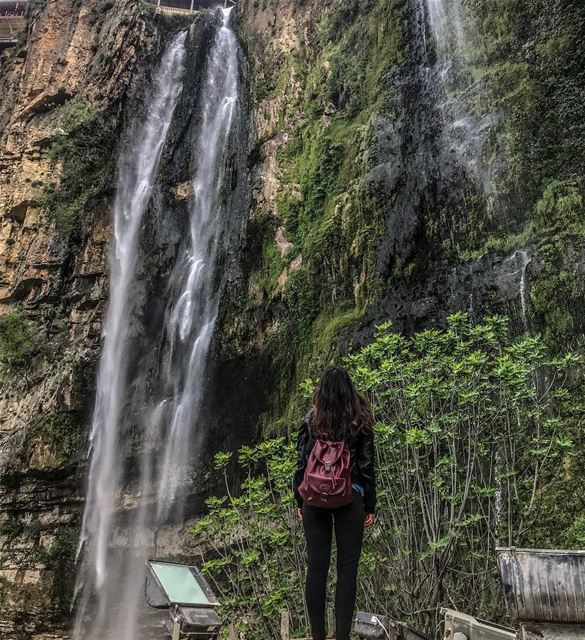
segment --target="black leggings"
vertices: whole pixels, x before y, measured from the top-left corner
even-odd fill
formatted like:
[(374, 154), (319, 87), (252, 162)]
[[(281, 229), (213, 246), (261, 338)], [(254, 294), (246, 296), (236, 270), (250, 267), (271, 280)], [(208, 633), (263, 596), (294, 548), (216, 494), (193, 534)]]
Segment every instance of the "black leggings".
[(335, 600), (336, 640), (349, 640), (355, 603), (357, 575), (362, 546), (365, 515), (362, 496), (354, 492), (354, 498), (351, 504), (335, 509), (326, 509), (307, 505), (303, 506), (303, 525), (307, 542), (308, 560), (308, 568), (306, 584), (306, 601), (313, 640), (326, 640), (325, 610), (327, 577), (331, 558), (332, 530), (334, 527), (337, 550), (337, 580)]

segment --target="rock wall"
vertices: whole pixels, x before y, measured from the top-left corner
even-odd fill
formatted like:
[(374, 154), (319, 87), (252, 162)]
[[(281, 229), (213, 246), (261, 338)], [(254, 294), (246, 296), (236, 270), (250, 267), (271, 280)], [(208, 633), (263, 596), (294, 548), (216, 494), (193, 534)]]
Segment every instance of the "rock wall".
[(0, 87), (0, 308), (0, 635), (8, 639), (57, 637), (44, 632), (59, 630), (68, 633), (78, 523), (82, 507), (83, 465), (102, 318), (107, 295), (107, 247), (110, 236), (110, 213), (117, 146), (128, 117), (126, 102), (139, 102), (142, 87), (173, 21), (158, 24), (146, 6), (133, 0), (75, 2), (71, 0), (32, 1), (20, 46), (3, 52)]
[(582, 95), (585, 83), (581, 67), (585, 55), (580, 36), (585, 24), (583, 8), (568, 0), (548, 4), (519, 0), (491, 3), (480, 0), (459, 3), (462, 37), (446, 60), (431, 28), (428, 4), (422, 0), (391, 0), (298, 2), (260, 0), (240, 5), (241, 33), (252, 67), (252, 88), (256, 130), (254, 199), (243, 254), (243, 274), (224, 313), (224, 352), (262, 362), (265, 378), (272, 380), (262, 422), (264, 430), (293, 430), (303, 410), (296, 384), (342, 353), (370, 338), (374, 325), (388, 319), (405, 332), (442, 324), (450, 313), (462, 309), (475, 318), (495, 312), (511, 315), (514, 331), (541, 330), (555, 349), (569, 341), (575, 345), (583, 328), (582, 237), (583, 191), (583, 108), (577, 96)]

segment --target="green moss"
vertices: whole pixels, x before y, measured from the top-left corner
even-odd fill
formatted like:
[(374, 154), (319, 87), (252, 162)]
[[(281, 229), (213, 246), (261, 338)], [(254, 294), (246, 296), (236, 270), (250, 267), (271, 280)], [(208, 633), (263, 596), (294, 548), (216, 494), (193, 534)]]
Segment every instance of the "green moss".
[(481, 67), (473, 69), (475, 79), (485, 84), (485, 90), (475, 94), (469, 104), (472, 113), (482, 116), (500, 109), (506, 109), (511, 106), (519, 108), (531, 100), (532, 90), (528, 65), (524, 63), (518, 63), (507, 60), (488, 67)]
[(262, 249), (262, 261), (261, 268), (257, 273), (256, 282), (268, 295), (273, 295), (278, 287), (278, 280), (284, 269), (290, 261), (290, 257), (282, 257), (279, 247), (274, 240), (268, 240), (264, 245)]
[(537, 45), (537, 51), (540, 57), (544, 59), (548, 59), (553, 64), (558, 59), (564, 57), (568, 54), (570, 55), (569, 49), (573, 42), (571, 36), (567, 33), (563, 34), (552, 35), (546, 40)]
[(585, 210), (582, 186), (578, 180), (553, 180), (545, 188), (540, 198), (536, 203), (532, 218), (519, 233), (511, 233), (489, 236), (478, 248), (462, 250), (458, 253), (458, 257), (465, 261), (478, 259), (490, 252), (499, 252), (508, 253), (515, 249), (525, 246), (530, 242), (536, 242), (539, 238), (566, 233), (585, 235)]
[(84, 431), (77, 416), (63, 412), (47, 412), (37, 417), (28, 427), (22, 453), (28, 457), (35, 442), (40, 440), (44, 446), (48, 447), (58, 464), (65, 465), (81, 452), (84, 442)]
[(282, 95), (291, 77), (291, 74), (294, 75), (297, 65), (296, 58), (292, 54), (286, 61), (286, 62), (278, 71), (274, 78), (270, 78), (271, 84), (257, 87), (256, 98), (258, 100), (262, 100), (268, 98), (274, 98)]
[(465, 5), (464, 17), (468, 34), (465, 53), (468, 63), (477, 65), (488, 64), (507, 58), (513, 58), (517, 44), (517, 30), (520, 25), (522, 13), (526, 4), (525, 0), (493, 0), (488, 3), (483, 0), (469, 0)]
[(489, 237), (479, 248), (460, 251), (458, 255), (460, 260), (465, 261), (476, 260), (491, 252), (509, 253), (514, 250), (525, 246), (535, 238), (535, 226), (533, 222), (529, 222), (520, 233), (510, 234)]
[[(293, 349), (297, 349), (302, 345), (310, 342), (312, 335), (312, 327), (313, 321), (320, 311), (320, 290), (315, 280), (317, 274), (311, 267), (307, 266), (291, 274), (282, 296), (285, 307), (280, 317), (280, 335), (290, 341), (289, 346)], [(270, 338), (273, 342), (280, 339), (277, 333)]]
[(276, 202), (278, 215), (288, 233), (296, 234), (298, 226), (299, 215), (302, 208), (302, 195), (296, 193), (288, 194), (278, 196)]
[(463, 261), (476, 260), (491, 252), (509, 253), (514, 250), (525, 246), (531, 242), (536, 242), (542, 237), (548, 238), (552, 235), (565, 234), (580, 234), (585, 235), (585, 211), (582, 187), (578, 180), (553, 180), (545, 188), (540, 198), (536, 203), (532, 218), (519, 233), (509, 233), (501, 235), (494, 235), (487, 238), (479, 248), (459, 251), (458, 257)]
[(577, 180), (553, 180), (546, 187), (535, 208), (535, 217), (539, 231), (550, 233), (555, 232), (566, 232), (585, 231), (585, 208), (582, 187)]
[(386, 73), (396, 65), (403, 61), (407, 46), (403, 27), (406, 23), (406, 3), (401, 0), (370, 0), (366, 2), (355, 2), (343, 3), (324, 20), (321, 28), (322, 36), (323, 63), (320, 68), (329, 70), (322, 77), (322, 102), (331, 104), (348, 116), (355, 118), (366, 112), (371, 113), (382, 110), (388, 103), (387, 87), (384, 82)]
[(303, 143), (297, 155), (289, 158), (283, 165), (285, 181), (299, 185), (301, 194), (296, 207), (289, 198), (289, 203), (293, 204), (295, 217), (290, 210), (285, 221), (288, 225), (287, 230), (291, 235), (292, 242), (301, 246), (311, 237), (311, 228), (327, 210), (340, 190), (339, 172), (343, 161), (345, 149), (343, 145), (334, 141), (319, 125), (307, 128), (302, 137)]
[(38, 329), (34, 324), (26, 319), (20, 310), (13, 310), (0, 317), (0, 373), (16, 369), (29, 364), (31, 360), (40, 350), (41, 345)]
[(331, 346), (335, 337), (345, 328), (353, 325), (361, 319), (364, 315), (364, 308), (353, 307), (352, 302), (348, 302), (347, 309), (342, 307), (336, 311), (322, 312), (316, 319), (314, 325), (316, 340), (315, 347), (318, 352), (326, 352)]
[(53, 138), (47, 151), (51, 163), (58, 172), (59, 181), (51, 185), (46, 185), (40, 199), (41, 207), (49, 212), (63, 235), (76, 237), (80, 234), (84, 218), (89, 212), (92, 205), (110, 188), (114, 168), (115, 156), (114, 150), (117, 142), (115, 118), (85, 102), (73, 100), (62, 107), (54, 116), (58, 133)]
[(585, 330), (585, 279), (578, 266), (582, 261), (581, 253), (574, 243), (574, 237), (569, 236), (565, 238), (559, 237), (540, 246), (539, 257), (542, 262), (541, 272), (531, 286), (531, 301), (540, 326), (544, 327), (544, 335), (548, 344), (557, 349), (561, 349), (568, 344), (576, 344)]

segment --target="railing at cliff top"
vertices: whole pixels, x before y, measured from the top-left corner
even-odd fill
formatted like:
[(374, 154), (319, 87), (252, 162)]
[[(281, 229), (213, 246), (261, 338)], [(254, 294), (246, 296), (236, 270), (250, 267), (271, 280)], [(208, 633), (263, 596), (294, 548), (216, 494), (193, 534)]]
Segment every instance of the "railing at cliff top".
[(192, 9), (186, 9), (173, 7), (169, 7), (162, 5), (156, 5), (156, 11), (160, 13), (169, 14), (189, 14), (194, 13), (198, 10), (195, 9), (191, 10)]
[(147, 0), (151, 5), (155, 5), (157, 11), (161, 13), (172, 14), (187, 14), (202, 10), (223, 7), (237, 6), (239, 0)]

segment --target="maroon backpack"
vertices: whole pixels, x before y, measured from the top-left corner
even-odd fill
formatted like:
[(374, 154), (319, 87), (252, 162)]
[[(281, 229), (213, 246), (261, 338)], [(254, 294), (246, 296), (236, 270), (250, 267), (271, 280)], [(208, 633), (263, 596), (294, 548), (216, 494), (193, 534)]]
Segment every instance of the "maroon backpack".
[(351, 470), (351, 458), (349, 449), (345, 441), (336, 442), (318, 439), (315, 443), (308, 460), (303, 480), (299, 488), (299, 494), (307, 504), (325, 508), (334, 508), (346, 505), (353, 501)]

